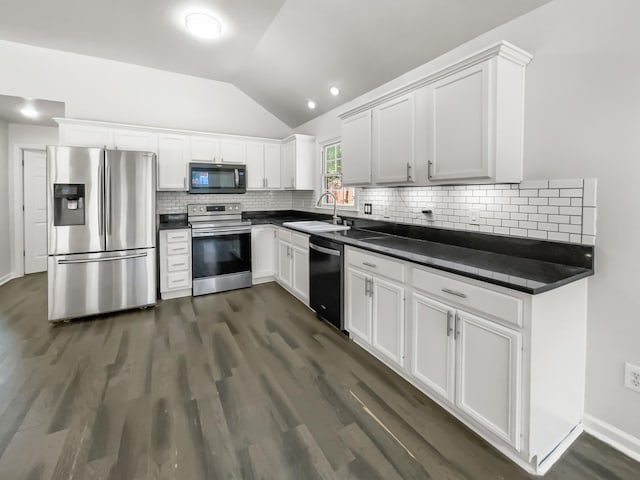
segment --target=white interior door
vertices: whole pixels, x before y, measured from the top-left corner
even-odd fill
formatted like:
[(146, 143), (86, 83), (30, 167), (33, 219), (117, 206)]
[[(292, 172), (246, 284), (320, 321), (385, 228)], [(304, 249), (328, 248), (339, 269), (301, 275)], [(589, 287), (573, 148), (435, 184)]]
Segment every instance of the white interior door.
[(24, 168), (23, 183), (24, 205), (24, 266), (25, 274), (47, 271), (47, 233), (46, 178), (46, 152), (42, 150), (24, 150), (23, 155)]

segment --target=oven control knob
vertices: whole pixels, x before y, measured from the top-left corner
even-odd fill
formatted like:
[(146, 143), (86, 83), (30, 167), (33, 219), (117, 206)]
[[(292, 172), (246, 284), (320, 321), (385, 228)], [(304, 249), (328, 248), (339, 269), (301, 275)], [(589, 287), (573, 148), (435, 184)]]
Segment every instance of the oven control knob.
[(202, 207), (201, 206), (199, 210), (202, 212), (204, 211), (204, 208)]

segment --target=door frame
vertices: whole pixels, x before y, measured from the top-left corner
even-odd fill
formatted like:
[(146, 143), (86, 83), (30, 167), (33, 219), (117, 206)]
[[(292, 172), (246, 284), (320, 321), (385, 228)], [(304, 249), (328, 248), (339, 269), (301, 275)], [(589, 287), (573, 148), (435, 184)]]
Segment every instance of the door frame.
[(35, 150), (39, 151), (46, 150), (46, 146), (39, 144), (12, 144), (12, 155), (9, 164), (9, 177), (10, 183), (9, 187), (10, 205), (10, 223), (13, 227), (13, 234), (10, 243), (10, 251), (12, 262), (12, 271), (10, 279), (24, 276), (24, 217), (23, 206), (24, 196), (23, 185), (24, 179), (23, 154), (25, 150)]

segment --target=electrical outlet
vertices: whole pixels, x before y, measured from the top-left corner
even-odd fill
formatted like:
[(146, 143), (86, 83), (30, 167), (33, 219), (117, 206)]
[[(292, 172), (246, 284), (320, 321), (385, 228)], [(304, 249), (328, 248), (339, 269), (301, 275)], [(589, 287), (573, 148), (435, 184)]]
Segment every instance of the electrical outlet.
[(640, 393), (640, 367), (627, 363), (625, 363), (625, 387)]
[(469, 208), (469, 223), (474, 224), (478, 224), (479, 222), (479, 209), (475, 208), (471, 208), (470, 210)]

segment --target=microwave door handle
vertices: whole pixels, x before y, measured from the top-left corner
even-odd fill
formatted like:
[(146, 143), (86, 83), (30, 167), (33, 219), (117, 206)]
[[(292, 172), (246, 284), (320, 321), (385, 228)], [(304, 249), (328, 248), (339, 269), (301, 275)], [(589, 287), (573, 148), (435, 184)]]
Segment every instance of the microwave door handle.
[(239, 187), (239, 170), (237, 167), (235, 170), (234, 168), (234, 172), (235, 186), (238, 187)]

